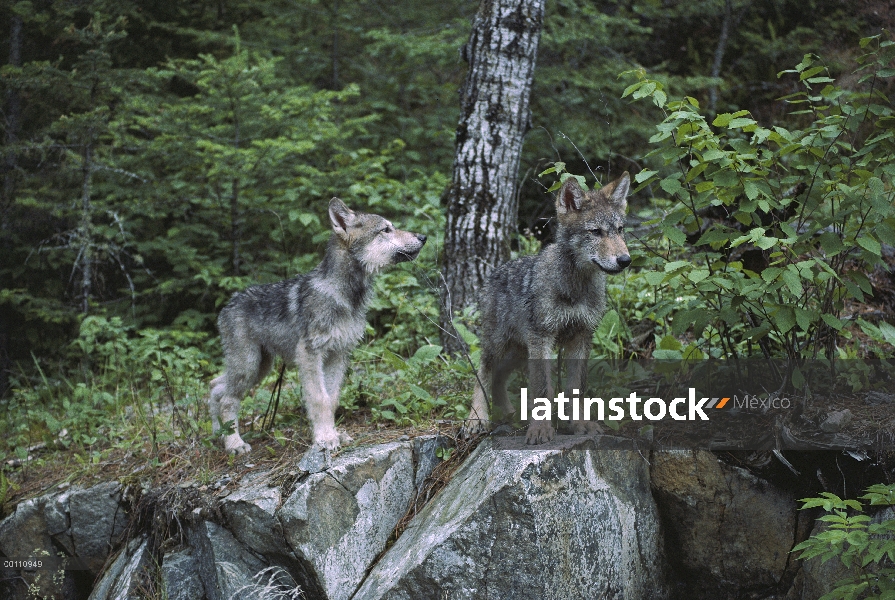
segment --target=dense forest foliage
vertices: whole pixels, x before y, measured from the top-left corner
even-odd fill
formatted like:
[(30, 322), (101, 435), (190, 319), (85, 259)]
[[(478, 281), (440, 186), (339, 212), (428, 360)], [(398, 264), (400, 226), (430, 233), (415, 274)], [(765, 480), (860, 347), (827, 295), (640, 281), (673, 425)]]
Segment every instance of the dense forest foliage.
[[(438, 262), (445, 221), (442, 198), (450, 173), (458, 114), (457, 90), (465, 74), (464, 47), (478, 3), (462, 0), (431, 3), (367, 0), (284, 0), (168, 2), (33, 0), (0, 5), (3, 104), (0, 216), (0, 354), (4, 443), (0, 456), (64, 431), (75, 443), (97, 448), (116, 430), (107, 415), (147, 420), (145, 402), (198, 408), (209, 378), (222, 367), (214, 324), (217, 312), (235, 290), (305, 272), (317, 263), (329, 233), (325, 202), (337, 195), (352, 206), (380, 213), (432, 238), (418, 261), (380, 276), (365, 343), (357, 350), (342, 402), (351, 411), (373, 399), (372, 418), (398, 420), (428, 415), (464, 416), (471, 382), (471, 364), (438, 355)], [(823, 75), (839, 89), (872, 95), (891, 90), (886, 35), (863, 47), (858, 41), (894, 24), (885, 2), (832, 0), (552, 0), (547, 5), (531, 100), (532, 112), (520, 170), (519, 252), (533, 251), (550, 236), (551, 182), (537, 175), (558, 161), (593, 184), (628, 169), (642, 185), (629, 211), (638, 224), (683, 201), (680, 187), (703, 173), (669, 179), (667, 169), (683, 156), (655, 150), (658, 123), (670, 131), (704, 114), (705, 142), (721, 153), (754, 129), (833, 127), (804, 83)], [(790, 294), (780, 302), (811, 301), (818, 313), (781, 310), (769, 316), (765, 331), (758, 323), (724, 334), (741, 317), (724, 312), (714, 334), (684, 328), (701, 310), (698, 288), (681, 306), (679, 289), (660, 299), (655, 292), (681, 270), (668, 269), (671, 247), (639, 266), (659, 270), (661, 277), (612, 281), (613, 311), (596, 335), (605, 352), (680, 352), (694, 336), (730, 354), (773, 338), (777, 354), (799, 353), (811, 324), (843, 330), (842, 300), (804, 296), (809, 284), (784, 269), (763, 279)], [(882, 199), (874, 241), (893, 232), (891, 175), (871, 172), (892, 159), (891, 123), (884, 139), (875, 139), (863, 121), (840, 127), (862, 160)], [(890, 352), (895, 330), (878, 317), (854, 332)], [(682, 215), (659, 233), (682, 247), (695, 226)], [(731, 187), (714, 205), (733, 206), (761, 190)], [(884, 266), (880, 245), (857, 242), (867, 266)], [(873, 91), (855, 70), (873, 64), (881, 81)], [(780, 239), (754, 234), (747, 242), (767, 250)], [(734, 244), (744, 233), (731, 231), (704, 244)], [(270, 394), (261, 390), (246, 410), (262, 412)], [(777, 99), (801, 92), (813, 111)], [(183, 430), (199, 430), (203, 410), (196, 408)], [(723, 171), (732, 163), (715, 153), (703, 160)], [(857, 299), (877, 284), (869, 279), (848, 292)], [(673, 325), (667, 315), (679, 307), (693, 312)], [(886, 103), (875, 99), (874, 115), (891, 119)], [(825, 158), (800, 137), (805, 157)], [(730, 141), (708, 131), (713, 124), (730, 130)], [(692, 206), (697, 223), (712, 200)], [(740, 306), (736, 292), (716, 310)], [(729, 217), (745, 224), (753, 206)], [(869, 64), (858, 59), (884, 44)], [(813, 347), (833, 348), (821, 335)], [(783, 152), (769, 170), (786, 163)]]

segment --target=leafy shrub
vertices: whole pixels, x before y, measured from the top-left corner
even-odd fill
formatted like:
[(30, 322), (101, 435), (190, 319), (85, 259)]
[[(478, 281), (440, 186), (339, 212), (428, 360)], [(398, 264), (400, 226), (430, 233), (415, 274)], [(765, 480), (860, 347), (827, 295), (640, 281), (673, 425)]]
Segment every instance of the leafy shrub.
[[(851, 576), (836, 583), (836, 588), (823, 596), (820, 600), (847, 600), (862, 598), (883, 600), (895, 598), (895, 519), (880, 520), (874, 523), (870, 517), (864, 514), (864, 506), (856, 500), (843, 500), (834, 494), (826, 492), (818, 498), (803, 498), (802, 510), (820, 507), (827, 513), (818, 520), (827, 523), (827, 527), (794, 547), (792, 552), (801, 552), (799, 559), (803, 560), (818, 557), (824, 562), (837, 557), (845, 567), (851, 571)], [(871, 506), (895, 506), (895, 486), (878, 484), (870, 487), (861, 498)]]
[[(895, 187), (895, 114), (891, 103), (880, 90), (882, 81), (895, 75), (889, 66), (895, 54), (893, 42), (874, 37), (861, 40), (864, 53), (859, 59), (859, 92), (837, 87), (817, 58), (808, 54), (794, 69), (779, 74), (796, 74), (805, 90), (783, 99), (800, 109), (793, 114), (808, 121), (805, 128), (763, 127), (745, 110), (717, 115), (709, 125), (695, 98), (669, 102), (661, 82), (648, 79), (642, 70), (629, 72), (639, 79), (623, 93), (635, 99), (649, 98), (667, 115), (650, 141), (658, 146), (649, 155), (666, 165), (662, 171), (644, 169), (635, 178), (642, 188), (656, 184), (674, 201), (666, 214), (650, 223), (656, 228), (643, 245), (648, 254), (635, 258), (635, 264), (648, 270), (642, 277), (663, 292), (655, 307), (655, 319), (667, 319), (675, 336), (691, 330), (700, 352), (736, 356), (758, 353), (796, 358), (837, 356), (836, 339), (845, 333), (843, 314), (848, 300), (864, 301), (872, 289), (866, 273), (882, 263), (882, 243), (895, 245)], [(681, 358), (681, 350), (666, 349), (662, 358)]]

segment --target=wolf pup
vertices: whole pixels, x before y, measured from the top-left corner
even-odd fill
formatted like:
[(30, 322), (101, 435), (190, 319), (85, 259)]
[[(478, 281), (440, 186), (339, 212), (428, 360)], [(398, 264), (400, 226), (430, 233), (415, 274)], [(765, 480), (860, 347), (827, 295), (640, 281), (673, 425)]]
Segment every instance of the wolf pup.
[[(479, 304), (481, 319), (481, 364), (468, 421), (463, 429), (466, 436), (483, 432), (490, 427), (486, 390), (482, 386), (493, 388), (493, 405), (505, 416), (514, 412), (508, 401), (505, 384), (513, 370), (528, 361), (530, 397), (553, 398), (550, 359), (555, 347), (563, 347), (569, 366), (569, 382), (583, 390), (586, 373), (584, 367), (591, 345), (592, 336), (605, 310), (605, 275), (619, 273), (632, 263), (624, 238), (624, 224), (630, 181), (626, 171), (621, 177), (597, 190), (583, 191), (575, 177), (569, 177), (559, 191), (555, 201), (558, 224), (555, 243), (544, 248), (540, 254), (510, 261), (494, 271), (483, 289)], [(527, 444), (541, 444), (553, 439), (554, 431), (549, 421), (530, 421), (526, 438)], [(597, 423), (575, 423), (575, 434), (595, 430)]]
[(350, 354), (364, 334), (367, 307), (371, 297), (373, 275), (386, 266), (414, 259), (425, 243), (426, 236), (396, 229), (389, 221), (381, 216), (352, 211), (339, 198), (332, 198), (328, 211), (333, 231), (323, 261), (309, 273), (276, 283), (257, 285), (236, 293), (220, 313), (218, 321), (225, 357), (225, 372), (211, 382), (209, 402), (213, 431), (218, 432), (222, 424), (232, 423), (234, 432), (224, 437), (224, 449), (233, 454), (244, 454), (252, 448), (240, 438), (237, 425), (240, 401), (268, 372), (275, 357), (280, 355), (290, 364), (297, 364), (304, 389), (305, 404), (312, 429), (314, 444), (331, 451), (352, 439), (335, 428), (335, 413), (339, 403), (339, 392)]

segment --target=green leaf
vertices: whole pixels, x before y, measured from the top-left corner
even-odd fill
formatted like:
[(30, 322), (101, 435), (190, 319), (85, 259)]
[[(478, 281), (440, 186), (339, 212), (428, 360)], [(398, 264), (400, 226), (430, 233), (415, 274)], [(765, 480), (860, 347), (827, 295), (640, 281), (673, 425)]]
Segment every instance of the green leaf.
[(566, 163), (557, 161), (552, 164), (555, 166), (550, 167), (537, 175), (540, 177), (552, 173), (557, 172), (561, 172), (565, 171)]
[(780, 239), (773, 237), (760, 237), (755, 243), (756, 246), (764, 250), (769, 249), (778, 243)]
[(645, 181), (657, 173), (659, 171), (644, 169), (637, 174), (634, 179), (636, 183), (641, 183)]
[(844, 249), (844, 245), (843, 245), (839, 235), (833, 232), (824, 232), (818, 238), (821, 246), (827, 256), (834, 256)]
[(393, 368), (397, 370), (402, 370), (406, 368), (407, 364), (403, 358), (392, 352), (386, 349), (382, 356), (382, 360), (388, 364)]
[(681, 191), (682, 187), (678, 177), (674, 176), (670, 176), (660, 181), (660, 186), (667, 194), (674, 195)]
[(644, 278), (648, 284), (654, 286), (662, 284), (665, 279), (667, 275), (663, 272), (653, 271), (649, 271), (644, 274)]
[(432, 361), (441, 353), (442, 347), (438, 345), (424, 345), (418, 349), (410, 360), (411, 362), (424, 364)]
[(774, 322), (780, 332), (784, 334), (791, 330), (796, 324), (795, 314), (793, 308), (788, 306), (784, 306), (777, 309), (777, 310), (773, 315)]
[(686, 235), (682, 231), (675, 227), (663, 222), (660, 224), (660, 228), (666, 237), (674, 243), (680, 246), (686, 244)]
[(756, 124), (756, 120), (749, 118), (737, 118), (730, 121), (728, 125), (728, 129), (740, 128)]
[(822, 314), (821, 319), (828, 325), (837, 331), (841, 330), (844, 324), (841, 320), (832, 315), (828, 314)]
[(682, 346), (681, 342), (673, 336), (664, 336), (659, 342), (657, 346), (659, 349), (666, 350), (680, 350)]
[(880, 243), (875, 239), (871, 237), (867, 236), (861, 236), (856, 239), (856, 243), (861, 247), (875, 255), (879, 257), (881, 256), (882, 252)]
[(793, 296), (800, 297), (802, 294), (802, 289), (799, 272), (795, 268), (793, 265), (789, 265), (788, 268), (781, 272), (781, 277), (784, 282)]
[(429, 392), (422, 388), (414, 384), (410, 384), (409, 387), (414, 394), (417, 398), (426, 402), (434, 403), (434, 399)]
[(817, 319), (818, 315), (817, 311), (809, 311), (798, 307), (794, 307), (796, 321), (799, 327), (803, 331), (807, 331), (810, 329), (811, 323)]

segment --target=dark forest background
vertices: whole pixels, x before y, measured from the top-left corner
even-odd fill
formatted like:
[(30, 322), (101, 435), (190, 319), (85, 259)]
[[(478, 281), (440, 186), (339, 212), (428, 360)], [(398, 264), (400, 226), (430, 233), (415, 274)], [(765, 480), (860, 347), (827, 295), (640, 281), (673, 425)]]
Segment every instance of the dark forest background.
[[(467, 361), (438, 355), (439, 252), (446, 227), (442, 196), (450, 178), (459, 108), (458, 91), (466, 72), (464, 48), (478, 3), (467, 1), (282, 0), (161, 2), (35, 0), (0, 4), (0, 85), (2, 89), (0, 179), (0, 410), (6, 414), (0, 455), (27, 455), (27, 447), (48, 437), (101, 453), (111, 440), (144, 440), (155, 429), (126, 429), (124, 422), (151, 423), (153, 402), (192, 415), (182, 431), (201, 431), (203, 386), (222, 365), (214, 324), (217, 312), (235, 290), (307, 271), (318, 262), (329, 232), (324, 206), (333, 195), (352, 206), (387, 215), (408, 229), (431, 236), (420, 260), (380, 276), (366, 341), (357, 351), (342, 401), (346, 414), (365, 411), (371, 419), (404, 422), (432, 416), (464, 417), (472, 373)], [(514, 251), (531, 252), (550, 237), (551, 199), (539, 174), (556, 161), (590, 180), (662, 168), (661, 157), (647, 155), (663, 113), (654, 104), (621, 97), (634, 80), (618, 74), (642, 68), (671, 97), (691, 96), (709, 119), (744, 108), (763, 127), (800, 127), (807, 121), (779, 98), (804, 90), (799, 75), (777, 77), (812, 52), (841, 89), (858, 89), (862, 85), (854, 71), (862, 37), (878, 34), (895, 22), (891, 3), (881, 0), (550, 0), (547, 4), (531, 100), (531, 121), (519, 172), (520, 215)], [(596, 337), (605, 352), (677, 351), (688, 344), (686, 331), (671, 331), (665, 314), (654, 311), (656, 281), (633, 278), (612, 283), (613, 313)], [(883, 307), (870, 306), (854, 336), (889, 352), (894, 338)], [(635, 224), (655, 217), (665, 186), (649, 186), (634, 196), (630, 213)], [(263, 389), (245, 407), (253, 415), (262, 413), (271, 394)], [(851, 356), (868, 350), (846, 341)], [(870, 279), (883, 292), (887, 283)]]

